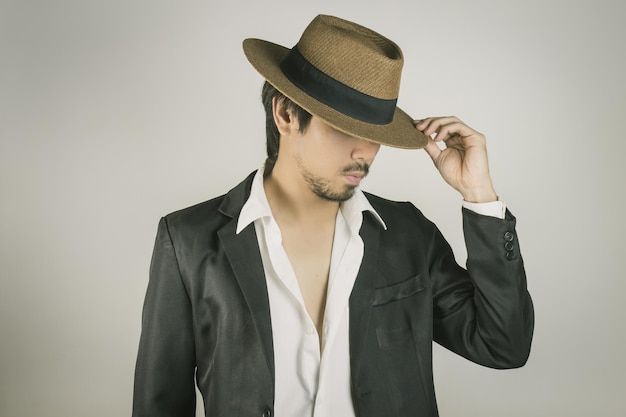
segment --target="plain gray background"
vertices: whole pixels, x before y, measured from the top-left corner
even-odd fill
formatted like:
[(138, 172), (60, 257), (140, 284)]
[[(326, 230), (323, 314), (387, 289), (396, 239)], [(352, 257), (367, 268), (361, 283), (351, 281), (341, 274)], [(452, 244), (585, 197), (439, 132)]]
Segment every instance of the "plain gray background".
[[(1, 0), (0, 13), (0, 415), (4, 417), (57, 416), (121, 416), (130, 414), (134, 365), (149, 263), (159, 216), (223, 193), (260, 165), (264, 157), (264, 121), (258, 97), (262, 80), (243, 57), (241, 40), (254, 36), (292, 47), (309, 21), (318, 13), (332, 14), (367, 25), (398, 42), (406, 59), (399, 106), (417, 118), (454, 114), (486, 134), (495, 188), (518, 218), (518, 230), (538, 319), (530, 362), (520, 370), (497, 371), (476, 366), (438, 347), (434, 359), (441, 416), (624, 416), (626, 388), (624, 274), (626, 223), (624, 216), (624, 115), (626, 111), (624, 2), (603, 0), (553, 1), (345, 1), (195, 1), (73, 0), (43, 1)], [(425, 152), (383, 148), (363, 188), (389, 198), (412, 201), (440, 226), (463, 263), (465, 255), (460, 225), (460, 197), (439, 178)]]

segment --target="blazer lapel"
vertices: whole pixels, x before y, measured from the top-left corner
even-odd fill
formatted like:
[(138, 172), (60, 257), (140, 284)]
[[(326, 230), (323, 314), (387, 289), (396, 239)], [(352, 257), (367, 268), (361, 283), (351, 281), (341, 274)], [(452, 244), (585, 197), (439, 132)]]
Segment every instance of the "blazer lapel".
[(369, 326), (377, 271), (380, 227), (371, 215), (364, 213), (364, 219), (360, 234), (364, 244), (364, 253), (362, 262), (350, 298), (349, 304), (350, 308), (349, 312), (350, 352), (352, 380), (356, 380), (364, 361), (364, 354)]
[(232, 218), (218, 232), (223, 247), (250, 311), (264, 350), (266, 360), (272, 376), (272, 383), (274, 383), (274, 357), (269, 302), (265, 277), (256, 234), (254, 224), (250, 224), (238, 234), (236, 234), (237, 222), (241, 209), (249, 196), (254, 172), (243, 182), (228, 193), (219, 211)]

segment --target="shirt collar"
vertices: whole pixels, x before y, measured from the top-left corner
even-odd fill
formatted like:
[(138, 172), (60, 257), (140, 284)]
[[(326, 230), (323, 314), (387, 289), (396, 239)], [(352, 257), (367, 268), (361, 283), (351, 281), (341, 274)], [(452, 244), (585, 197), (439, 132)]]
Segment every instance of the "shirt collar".
[[(265, 192), (263, 184), (263, 177), (264, 167), (261, 167), (256, 173), (252, 183), (250, 195), (243, 207), (240, 213), (237, 225), (236, 233), (238, 234), (250, 224), (257, 220), (266, 217), (273, 217)], [(372, 206), (361, 190), (357, 187), (353, 196), (340, 205), (340, 210), (353, 234), (358, 234), (363, 220), (362, 212), (369, 211), (385, 230), (387, 229), (385, 222)]]

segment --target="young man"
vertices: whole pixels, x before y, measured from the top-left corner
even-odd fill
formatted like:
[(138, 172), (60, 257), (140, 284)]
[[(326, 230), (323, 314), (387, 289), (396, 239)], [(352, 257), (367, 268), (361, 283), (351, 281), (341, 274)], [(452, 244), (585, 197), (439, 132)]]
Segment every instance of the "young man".
[[(195, 411), (194, 377), (203, 396), (206, 416), (437, 416), (432, 373), (432, 340), (481, 365), (497, 368), (520, 367), (527, 361), (533, 330), (533, 311), (515, 231), (515, 219), (498, 200), (488, 172), (485, 137), (453, 116), (414, 121), (396, 106), (403, 54), (393, 42), (362, 26), (329, 16), (317, 16), (308, 26), (297, 45), (290, 50), (261, 40), (244, 40), (244, 50), (250, 62), (267, 80), (262, 96), (267, 114), (268, 158), (263, 167), (225, 195), (166, 216), (160, 223), (150, 272), (136, 372), (133, 416), (193, 416)], [(451, 249), (435, 226), (410, 203), (396, 203), (362, 192), (358, 187), (382, 145), (425, 149), (446, 181), (461, 193), (464, 200), (463, 218), (468, 257), (466, 270), (456, 264)], [(445, 142), (443, 151), (436, 142)]]

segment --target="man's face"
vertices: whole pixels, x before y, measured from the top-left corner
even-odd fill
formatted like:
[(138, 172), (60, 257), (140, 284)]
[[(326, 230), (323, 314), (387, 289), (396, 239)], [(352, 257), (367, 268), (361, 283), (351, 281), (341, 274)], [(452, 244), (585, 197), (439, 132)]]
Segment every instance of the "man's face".
[(295, 159), (301, 175), (312, 191), (318, 196), (327, 200), (340, 202), (349, 199), (360, 182), (367, 174), (381, 145), (351, 136), (334, 129), (317, 117), (313, 116), (305, 132), (296, 138), (295, 149)]

